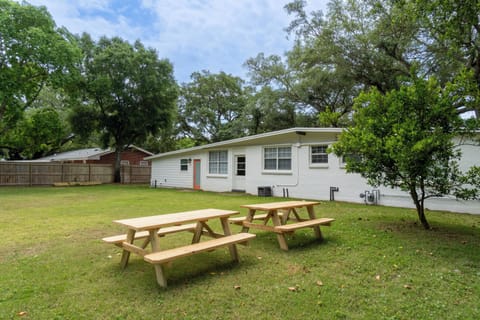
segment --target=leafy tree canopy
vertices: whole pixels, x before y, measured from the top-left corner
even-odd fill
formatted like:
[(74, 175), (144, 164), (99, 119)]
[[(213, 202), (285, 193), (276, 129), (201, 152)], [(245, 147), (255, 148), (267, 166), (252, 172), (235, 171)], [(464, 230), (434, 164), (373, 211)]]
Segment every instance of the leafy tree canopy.
[[(410, 193), (417, 210), (419, 218), (425, 228), (430, 228), (424, 213), (424, 201), (429, 198), (452, 194), (462, 198), (476, 198), (480, 189), (479, 167), (473, 167), (469, 173), (461, 173), (457, 164), (461, 155), (459, 150), (454, 144), (453, 139), (473, 133), (460, 117), (455, 106), (462, 102), (467, 105), (478, 101), (478, 89), (472, 82), (468, 74), (464, 73), (442, 88), (435, 79), (425, 80), (415, 77), (403, 84), (399, 89), (383, 94), (376, 88), (361, 94), (355, 101), (353, 120), (355, 124), (343, 133), (332, 149), (335, 154), (346, 157), (348, 171), (360, 173), (372, 185), (377, 186), (381, 185), (399, 188)], [(465, 183), (469, 184), (470, 188), (466, 187)]]
[(181, 97), (179, 104), (179, 114), (180, 130), (183, 135), (194, 139), (198, 144), (222, 141), (238, 137), (244, 134), (241, 121), (242, 113), (247, 100), (247, 93), (242, 79), (222, 72), (218, 74), (213, 74), (207, 71), (192, 73), (190, 82), (182, 86)]
[(9, 131), (14, 129), (16, 124), (22, 117), (24, 112), (37, 98), (43, 87), (48, 83), (55, 87), (63, 87), (71, 84), (71, 77), (76, 74), (75, 64), (80, 60), (80, 52), (73, 38), (65, 29), (57, 28), (54, 22), (45, 7), (35, 7), (24, 2), (20, 4), (9, 0), (0, 0), (0, 137)]
[(155, 50), (145, 48), (141, 42), (137, 41), (132, 45), (117, 37), (110, 39), (103, 37), (96, 43), (85, 33), (80, 40), (85, 57), (82, 69), (83, 79), (80, 84), (85, 94), (85, 100), (80, 102), (75, 108), (70, 120), (73, 130), (81, 136), (86, 137), (91, 133), (96, 131), (100, 133), (103, 147), (112, 147), (116, 152), (116, 160), (115, 181), (120, 182), (120, 153), (129, 145), (139, 142), (144, 142), (150, 134), (155, 135), (162, 128), (166, 128), (172, 125), (171, 121), (175, 110), (177, 95), (177, 85), (173, 76), (173, 67), (168, 60), (159, 59)]

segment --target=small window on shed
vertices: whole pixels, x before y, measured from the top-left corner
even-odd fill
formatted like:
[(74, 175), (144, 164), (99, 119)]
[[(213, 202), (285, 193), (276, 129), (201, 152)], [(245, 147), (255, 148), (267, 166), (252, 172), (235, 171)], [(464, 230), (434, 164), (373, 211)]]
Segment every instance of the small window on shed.
[(142, 166), (149, 166), (149, 162), (144, 160), (143, 160), (139, 162), (139, 165)]
[(126, 166), (130, 165), (130, 164), (129, 160), (121, 160), (120, 163), (122, 165), (128, 165)]
[(180, 170), (183, 171), (188, 171), (188, 159), (181, 159), (180, 162)]

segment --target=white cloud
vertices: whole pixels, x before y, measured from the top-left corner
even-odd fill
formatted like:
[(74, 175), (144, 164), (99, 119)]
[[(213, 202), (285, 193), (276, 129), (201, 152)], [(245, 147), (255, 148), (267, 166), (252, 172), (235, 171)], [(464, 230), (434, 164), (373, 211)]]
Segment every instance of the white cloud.
[[(145, 8), (154, 11), (158, 18), (154, 28), (157, 32), (151, 34), (148, 40), (148, 44), (158, 48), (159, 52), (171, 57), (175, 54), (182, 56), (187, 59), (193, 55), (199, 68), (190, 71), (197, 71), (201, 69), (209, 69), (214, 72), (222, 70), (238, 74), (246, 60), (260, 52), (273, 53), (282, 53), (288, 42), (282, 29), (288, 25), (289, 17), (283, 9), (283, 5), (278, 1), (257, 0), (229, 1), (215, 0), (211, 1), (175, 0), (145, 0), (141, 3)], [(222, 66), (226, 66), (228, 70), (222, 69)], [(183, 68), (178, 64), (176, 68)]]
[[(242, 66), (245, 61), (261, 52), (268, 54), (282, 54), (292, 46), (286, 38), (286, 34), (283, 30), (293, 18), (288, 16), (283, 7), (290, 0), (142, 0), (132, 1), (110, 0), (82, 0), (76, 1), (30, 0), (33, 5), (45, 5), (59, 26), (64, 26), (73, 33), (80, 34), (85, 31), (95, 38), (105, 35), (109, 37), (119, 36), (132, 42), (138, 38), (148, 46), (156, 48), (160, 57), (165, 57), (173, 61), (177, 79), (184, 83), (192, 72), (206, 69), (215, 72), (223, 71), (244, 77), (244, 70)], [(326, 0), (309, 1), (308, 11), (325, 7)]]

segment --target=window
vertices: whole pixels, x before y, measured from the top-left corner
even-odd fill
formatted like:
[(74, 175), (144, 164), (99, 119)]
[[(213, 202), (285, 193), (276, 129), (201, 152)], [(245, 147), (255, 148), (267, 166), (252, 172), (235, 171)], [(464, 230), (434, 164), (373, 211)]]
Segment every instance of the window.
[(122, 165), (127, 165), (127, 167), (130, 163), (129, 160), (121, 160), (120, 163)]
[(240, 156), (236, 157), (236, 175), (239, 176), (245, 176), (246, 172), (246, 160), (245, 156)]
[(142, 166), (149, 166), (149, 162), (144, 160), (140, 160), (142, 161), (139, 161), (139, 165)]
[(228, 172), (228, 154), (227, 150), (224, 150), (220, 151), (210, 151), (209, 154), (209, 174), (227, 174)]
[(291, 147), (264, 147), (264, 170), (269, 170), (282, 171), (291, 170)]
[(328, 164), (328, 155), (327, 150), (328, 146), (326, 145), (318, 145), (314, 146), (311, 146), (311, 164)]
[(188, 171), (188, 159), (180, 159), (180, 170), (183, 171)]

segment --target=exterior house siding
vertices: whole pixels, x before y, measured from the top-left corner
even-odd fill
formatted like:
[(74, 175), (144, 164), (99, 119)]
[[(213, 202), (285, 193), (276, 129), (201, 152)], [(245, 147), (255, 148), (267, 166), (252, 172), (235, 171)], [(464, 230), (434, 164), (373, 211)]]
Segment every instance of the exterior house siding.
[[(339, 189), (333, 193), (334, 200), (352, 202), (396, 206), (414, 208), (413, 203), (408, 193), (386, 187), (372, 187), (358, 174), (347, 173), (340, 159), (332, 154), (328, 154), (328, 163), (311, 164), (311, 146), (329, 146), (336, 141), (342, 129), (310, 128), (295, 128), (227, 141), (148, 157), (152, 162), (152, 185), (157, 181), (157, 186), (185, 188), (193, 188), (193, 159), (201, 160), (200, 188), (209, 191), (223, 192), (241, 189), (250, 194), (257, 194), (259, 187), (267, 186), (271, 187), (273, 195), (280, 197), (287, 195), (294, 198), (329, 200), (331, 186)], [(439, 199), (430, 199), (426, 201), (426, 207), (433, 210), (442, 210), (480, 214), (480, 201), (458, 201), (450, 196)], [(291, 147), (291, 170), (264, 170), (264, 147)], [(209, 152), (227, 150), (228, 168), (226, 174), (209, 174)], [(474, 165), (480, 165), (480, 147), (466, 144), (460, 147), (463, 155), (460, 167), (464, 171)], [(244, 156), (246, 160), (245, 176), (236, 176), (236, 156)], [(192, 159), (188, 166), (188, 171), (180, 171), (180, 159)], [(375, 194), (375, 202), (367, 201), (359, 194)]]

